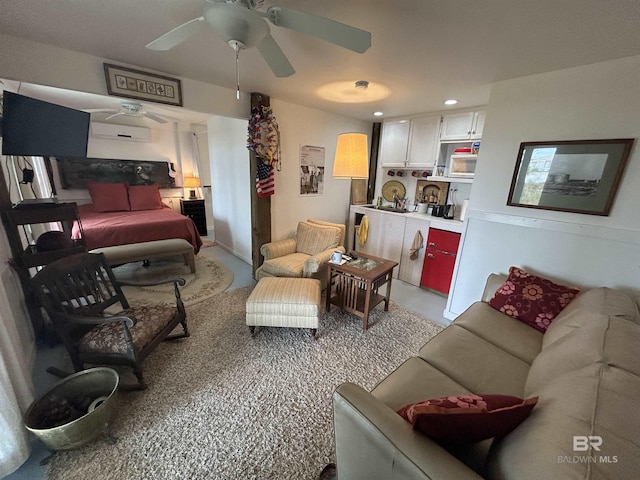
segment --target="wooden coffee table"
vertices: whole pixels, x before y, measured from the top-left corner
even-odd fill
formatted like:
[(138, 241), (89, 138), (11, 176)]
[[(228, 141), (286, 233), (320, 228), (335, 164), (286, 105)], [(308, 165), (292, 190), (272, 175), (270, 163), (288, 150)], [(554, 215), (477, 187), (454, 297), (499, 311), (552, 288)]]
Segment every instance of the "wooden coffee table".
[[(328, 275), (326, 302), (326, 311), (329, 312), (331, 303), (348, 312), (355, 314), (363, 319), (363, 331), (367, 330), (369, 314), (372, 308), (384, 301), (384, 312), (388, 310), (393, 268), (397, 266), (397, 262), (381, 258), (355, 251), (349, 254), (354, 259), (341, 265), (326, 262)], [(378, 289), (386, 284), (386, 296), (378, 295)]]

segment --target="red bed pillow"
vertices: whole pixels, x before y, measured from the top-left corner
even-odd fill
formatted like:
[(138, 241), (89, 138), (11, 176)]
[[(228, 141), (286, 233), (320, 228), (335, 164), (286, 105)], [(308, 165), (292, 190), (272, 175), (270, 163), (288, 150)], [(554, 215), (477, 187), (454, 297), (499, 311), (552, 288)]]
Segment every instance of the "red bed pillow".
[(126, 183), (118, 183), (98, 182), (88, 181), (86, 186), (89, 191), (94, 209), (97, 212), (125, 211), (129, 211), (130, 207)]
[(496, 309), (525, 323), (544, 333), (552, 321), (578, 294), (580, 289), (557, 284), (547, 279), (529, 273), (515, 266), (511, 266), (507, 280), (496, 292), (493, 298), (489, 301), (489, 305)]
[(162, 202), (158, 185), (141, 185), (137, 186), (129, 186), (128, 190), (129, 202), (132, 211), (162, 209)]
[(471, 394), (463, 395), (443, 397), (423, 401), (403, 406), (397, 413), (411, 423), (415, 429), (440, 442), (448, 444), (468, 444), (495, 437), (500, 438), (505, 436), (524, 421), (536, 404), (539, 397), (533, 397), (525, 400), (510, 395), (488, 394), (481, 395)]

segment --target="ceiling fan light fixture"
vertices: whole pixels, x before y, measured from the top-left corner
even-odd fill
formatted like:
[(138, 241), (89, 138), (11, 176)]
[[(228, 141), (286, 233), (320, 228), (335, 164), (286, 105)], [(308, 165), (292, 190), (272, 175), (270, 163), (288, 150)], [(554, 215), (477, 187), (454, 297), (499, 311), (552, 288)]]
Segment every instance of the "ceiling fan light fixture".
[(333, 82), (322, 85), (315, 90), (315, 94), (321, 98), (334, 102), (343, 103), (364, 103), (378, 101), (389, 96), (391, 92), (389, 88), (379, 83), (371, 83), (367, 82), (367, 87), (358, 87), (354, 88), (354, 84), (359, 82), (355, 82), (352, 80)]
[(264, 0), (207, 0), (208, 5), (201, 16), (192, 19), (172, 29), (146, 45), (148, 49), (165, 51), (177, 46), (199, 32), (208, 24), (216, 34), (235, 50), (237, 62), (238, 50), (256, 47), (276, 77), (288, 77), (296, 72), (270, 33), (270, 25), (276, 26), (306, 34), (358, 53), (364, 53), (371, 45), (371, 36), (370, 32), (317, 15), (280, 6), (270, 6), (265, 13), (255, 9), (264, 5)]
[(244, 48), (251, 48), (257, 46), (263, 38), (269, 34), (269, 27), (265, 20), (254, 11), (235, 4), (220, 3), (209, 6), (206, 11), (204, 16), (206, 20), (213, 28), (216, 33), (224, 40), (231, 45), (231, 41), (235, 41), (244, 45)]

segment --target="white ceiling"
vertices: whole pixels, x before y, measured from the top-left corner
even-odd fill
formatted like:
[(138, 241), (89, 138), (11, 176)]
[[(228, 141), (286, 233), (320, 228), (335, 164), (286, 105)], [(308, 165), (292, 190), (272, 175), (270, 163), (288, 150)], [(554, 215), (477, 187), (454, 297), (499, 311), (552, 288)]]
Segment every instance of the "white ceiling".
[[(266, 0), (260, 10), (275, 4), (317, 14), (370, 31), (372, 35), (372, 47), (361, 55), (317, 39), (275, 26), (270, 27), (272, 34), (296, 70), (292, 77), (276, 78), (254, 48), (240, 53), (240, 88), (245, 92), (261, 92), (282, 100), (372, 121), (372, 111), (382, 110), (386, 117), (445, 109), (442, 103), (447, 97), (461, 100), (455, 109), (487, 104), (491, 84), (497, 81), (627, 56), (640, 54), (640, 1), (636, 0), (311, 0)], [(202, 14), (206, 0), (2, 0), (1, 5), (0, 32), (106, 58), (113, 61), (235, 89), (234, 51), (210, 30), (205, 30), (168, 52), (150, 51), (145, 45), (169, 30)], [(328, 84), (343, 82), (350, 87), (356, 80), (367, 80), (371, 83), (370, 92), (385, 87), (391, 91), (387, 97), (376, 101), (365, 101), (367, 93), (350, 95), (357, 103), (329, 101), (318, 96), (317, 90)]]

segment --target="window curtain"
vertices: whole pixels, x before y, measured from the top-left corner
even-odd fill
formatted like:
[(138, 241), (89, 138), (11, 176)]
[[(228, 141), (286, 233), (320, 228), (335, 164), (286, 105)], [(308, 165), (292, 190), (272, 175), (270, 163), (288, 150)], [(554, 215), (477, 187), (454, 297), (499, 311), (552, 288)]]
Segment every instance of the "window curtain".
[[(10, 266), (11, 251), (5, 234), (4, 227), (0, 226), (0, 479), (17, 470), (28, 459), (30, 452), (30, 435), (23, 423), (23, 416), (34, 398), (34, 389), (31, 374), (35, 357), (35, 340), (30, 320), (17, 274)], [(16, 201), (22, 198), (17, 190), (21, 187), (31, 193), (30, 185), (19, 185), (20, 178), (15, 174), (15, 157), (4, 157), (5, 161), (2, 167), (11, 198)], [(39, 163), (33, 170), (41, 168)]]
[(191, 144), (193, 155), (193, 163), (192, 161), (193, 169), (193, 176), (199, 178), (202, 185), (202, 180), (200, 177), (199, 169), (200, 163), (200, 158), (198, 140), (198, 133), (192, 131), (191, 135), (192, 145)]
[[(23, 415), (34, 398), (34, 390), (31, 375), (35, 345), (28, 315), (24, 307), (24, 301), (16, 301), (23, 296), (15, 274), (5, 261), (4, 266), (0, 268), (2, 283), (0, 287), (0, 454), (0, 478), (3, 478), (17, 469), (28, 457), (30, 453), (29, 435), (23, 423)], [(7, 253), (9, 249), (5, 239), (0, 239), (4, 241)]]

